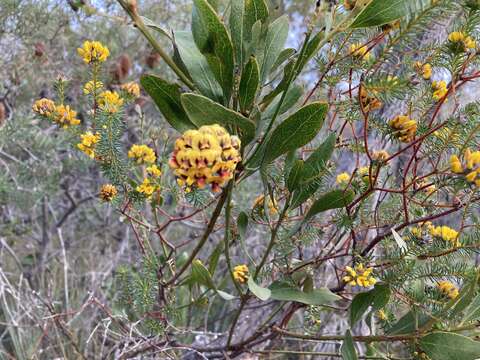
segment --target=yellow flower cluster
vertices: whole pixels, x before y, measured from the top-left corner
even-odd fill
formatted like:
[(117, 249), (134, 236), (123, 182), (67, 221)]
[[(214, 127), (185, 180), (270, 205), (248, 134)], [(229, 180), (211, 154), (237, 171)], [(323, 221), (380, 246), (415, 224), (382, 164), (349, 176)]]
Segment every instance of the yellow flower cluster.
[(241, 158), (239, 150), (241, 145), (240, 139), (235, 136), (231, 136), (224, 128), (217, 124), (212, 125), (203, 126), (197, 130), (188, 130), (181, 137), (176, 140), (173, 154), (169, 162), (170, 167), (174, 170), (179, 186), (187, 186), (186, 190), (189, 191), (191, 186), (203, 188), (210, 183), (214, 192), (219, 191), (221, 186), (227, 181), (233, 178), (236, 167)]
[(131, 96), (135, 98), (138, 98), (140, 95), (140, 88), (138, 84), (134, 82), (129, 82), (124, 84), (123, 84), (120, 86), (121, 90), (125, 91), (127, 93)]
[(89, 64), (93, 62), (104, 62), (110, 54), (109, 49), (97, 41), (85, 41), (82, 47), (77, 49), (78, 54), (80, 55), (85, 63)]
[(245, 283), (248, 279), (249, 271), (247, 266), (245, 265), (238, 265), (234, 267), (233, 272), (233, 276), (236, 281), (240, 283)]
[(148, 163), (152, 164), (156, 161), (156, 157), (155, 153), (153, 149), (146, 145), (140, 145), (134, 144), (130, 149), (128, 152), (128, 157), (134, 159), (135, 159), (136, 163), (139, 164)]
[(102, 88), (103, 88), (103, 83), (100, 81), (89, 80), (84, 86), (83, 89), (83, 93), (86, 95), (93, 93)]
[(53, 115), (53, 121), (64, 128), (66, 128), (73, 125), (77, 125), (80, 124), (80, 120), (76, 118), (77, 112), (71, 109), (69, 105), (63, 105), (63, 104), (55, 107), (55, 111)]
[(417, 62), (415, 65), (417, 69), (418, 69), (422, 76), (425, 80), (429, 80), (431, 78), (432, 74), (432, 68), (431, 64), (427, 63), (423, 64), (421, 62)]
[(343, 281), (349, 285), (354, 286), (367, 287), (372, 286), (376, 284), (377, 280), (372, 276), (373, 268), (369, 267), (370, 268), (365, 268), (363, 264), (357, 264), (353, 270), (350, 266), (346, 266), (347, 276), (343, 277)]
[(440, 238), (444, 240), (445, 241), (452, 243), (452, 245), (457, 246), (459, 245), (459, 239), (458, 241), (459, 234), (457, 231), (449, 227), (444, 225), (445, 226), (431, 226), (429, 227), (429, 231), (432, 236)]
[(371, 58), (371, 54), (369, 51), (367, 46), (363, 46), (360, 44), (352, 44), (349, 49), (349, 53), (353, 56), (360, 59), (367, 61)]
[(459, 291), (456, 286), (452, 283), (448, 281), (439, 281), (437, 287), (442, 294), (449, 297), (450, 299), (454, 299), (458, 297), (459, 293)]
[(439, 101), (444, 98), (447, 94), (448, 92), (447, 83), (443, 80), (441, 81), (433, 81), (432, 84), (433, 95), (432, 96), (435, 101)]
[(81, 142), (77, 144), (77, 148), (84, 152), (86, 155), (93, 159), (95, 156), (95, 148), (96, 142), (97, 144), (100, 139), (100, 134), (93, 134), (92, 132), (88, 131), (83, 134), (80, 135), (81, 141)]
[(460, 139), (459, 134), (454, 131), (456, 130), (453, 130), (447, 127), (444, 127), (434, 132), (433, 135), (439, 139), (443, 140), (444, 141), (449, 141), (456, 142)]
[(405, 115), (399, 115), (389, 122), (389, 125), (395, 130), (395, 135), (400, 141), (405, 142), (411, 142), (414, 138), (416, 134), (417, 128), (417, 124), (415, 120), (410, 119), (410, 117)]
[[(264, 202), (265, 196), (262, 194), (256, 198), (254, 202), (253, 207), (255, 209), (259, 208), (260, 212), (263, 213), (264, 207)], [(268, 202), (267, 204), (270, 214), (275, 214), (278, 212), (277, 205), (276, 201), (272, 201), (272, 200), (269, 196), (268, 198)]]
[(464, 33), (462, 32), (456, 31), (449, 34), (448, 39), (452, 44), (456, 45), (460, 45), (462, 51), (465, 51), (469, 49), (475, 49), (476, 47), (476, 42), (472, 37), (468, 36)]
[(349, 182), (351, 177), (347, 172), (344, 172), (337, 175), (336, 179), (336, 183), (340, 185), (347, 186)]
[(419, 224), (415, 227), (410, 230), (413, 235), (418, 238), (422, 238), (424, 234), (425, 230), (428, 231), (435, 227), (433, 225), (430, 221), (427, 221)]
[(465, 178), (468, 182), (473, 183), (477, 186), (480, 186), (480, 178), (478, 177), (480, 174), (480, 151), (476, 151), (472, 152), (469, 148), (464, 153), (463, 159), (464, 163), (463, 164), (457, 155), (452, 155), (450, 158), (450, 167), (452, 172), (458, 174), (465, 174)]
[(160, 169), (155, 164), (146, 168), (146, 170), (147, 174), (153, 177), (160, 177), (162, 173)]
[(42, 116), (48, 117), (52, 115), (55, 110), (56, 107), (54, 101), (51, 100), (46, 98), (42, 98), (34, 102), (32, 109), (34, 112)]
[(111, 184), (104, 184), (101, 188), (99, 197), (104, 201), (106, 202), (110, 202), (116, 196), (118, 192), (115, 186)]
[(149, 178), (144, 178), (143, 183), (136, 187), (136, 191), (144, 195), (148, 200), (152, 195), (158, 188), (158, 186), (153, 183), (152, 182)]
[(369, 95), (366, 89), (362, 87), (360, 91), (360, 100), (363, 108), (365, 112), (377, 110), (383, 107), (383, 103), (375, 97)]
[(115, 113), (119, 111), (121, 106), (123, 105), (124, 101), (117, 92), (107, 91), (103, 91), (105, 92), (100, 93), (98, 102), (99, 104), (99, 108), (104, 111), (111, 113)]

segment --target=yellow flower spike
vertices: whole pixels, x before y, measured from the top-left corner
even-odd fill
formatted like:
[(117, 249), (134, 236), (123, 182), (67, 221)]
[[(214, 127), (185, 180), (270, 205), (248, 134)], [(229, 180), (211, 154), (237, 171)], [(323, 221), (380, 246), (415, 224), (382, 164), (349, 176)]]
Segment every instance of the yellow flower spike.
[(130, 82), (123, 84), (119, 87), (124, 91), (134, 98), (138, 98), (140, 95), (140, 88), (138, 84), (134, 82)]
[(476, 42), (471, 36), (467, 36), (465, 33), (457, 31), (456, 31), (449, 34), (448, 39), (452, 44), (456, 45), (460, 45), (463, 51), (476, 48)]
[(443, 81), (433, 81), (432, 83), (432, 87), (433, 93), (432, 97), (435, 101), (439, 101), (445, 97), (447, 95), (448, 91), (447, 84), (446, 82), (442, 80)]
[(343, 281), (349, 285), (353, 286), (368, 287), (373, 286), (377, 281), (372, 275), (374, 269), (370, 267), (366, 269), (363, 264), (357, 264), (354, 269), (349, 266), (346, 266), (345, 269), (347, 276), (343, 277)]
[(42, 98), (34, 102), (32, 106), (32, 110), (36, 113), (42, 116), (48, 117), (52, 115), (54, 112), (56, 108), (55, 103), (51, 100), (46, 98)]
[(82, 47), (77, 49), (78, 54), (82, 57), (83, 61), (88, 64), (96, 62), (104, 62), (109, 57), (110, 53), (107, 47), (102, 45), (99, 41), (85, 41), (82, 46)]
[(452, 155), (450, 158), (450, 165), (451, 171), (457, 174), (459, 174), (463, 173), (464, 170), (459, 158), (455, 155)]
[(458, 241), (459, 234), (457, 231), (447, 226), (433, 226), (429, 228), (429, 231), (432, 236), (440, 238), (447, 242), (451, 242), (453, 246), (458, 246), (459, 244), (459, 239)]
[(153, 164), (156, 160), (156, 156), (154, 150), (149, 147), (146, 145), (140, 145), (134, 144), (136, 145), (132, 145), (132, 146), (128, 152), (128, 157), (133, 159), (135, 160), (137, 164), (149, 163)]
[(337, 175), (336, 179), (336, 183), (340, 185), (346, 185), (348, 184), (350, 180), (350, 176), (348, 173), (344, 172), (338, 175)]
[(93, 159), (95, 157), (95, 153), (94, 149), (96, 144), (100, 139), (100, 134), (93, 134), (92, 132), (88, 131), (80, 135), (81, 141), (81, 142), (77, 144), (77, 148), (84, 152), (86, 155)]
[(377, 110), (383, 107), (383, 103), (375, 97), (369, 95), (366, 89), (362, 87), (360, 91), (360, 100), (363, 108), (365, 112)]
[(362, 60), (368, 61), (371, 57), (371, 55), (369, 51), (367, 46), (363, 46), (360, 44), (352, 44), (349, 49), (349, 53), (353, 56)]
[(115, 196), (116, 196), (118, 192), (115, 186), (111, 184), (104, 184), (101, 188), (99, 196), (103, 201), (108, 202), (112, 201)]
[(459, 293), (458, 289), (454, 284), (449, 281), (439, 281), (437, 287), (442, 294), (450, 298), (450, 299), (454, 299), (458, 297)]
[(69, 126), (78, 125), (80, 124), (80, 120), (76, 118), (77, 112), (71, 109), (69, 105), (59, 105), (55, 107), (55, 111), (53, 115), (53, 119), (55, 123), (56, 123), (64, 128), (68, 128)]
[(100, 92), (98, 101), (99, 105), (99, 108), (104, 111), (111, 113), (115, 113), (119, 111), (121, 106), (123, 105), (124, 101), (120, 96), (118, 93), (110, 91), (105, 91), (101, 93)]
[(158, 177), (161, 176), (162, 173), (160, 169), (155, 164), (146, 168), (146, 173), (154, 177)]
[(84, 86), (83, 89), (83, 93), (86, 95), (93, 93), (95, 91), (103, 88), (103, 83), (100, 81), (89, 80)]
[(422, 66), (422, 76), (425, 80), (429, 80), (431, 78), (432, 74), (432, 66), (429, 64), (427, 63)]
[(220, 188), (229, 180), (233, 178), (237, 164), (241, 161), (240, 150), (241, 141), (235, 136), (230, 136), (226, 130), (218, 124), (213, 125), (203, 126), (197, 130), (188, 130), (179, 138), (175, 141), (175, 148), (169, 163), (177, 178), (181, 180), (179, 184), (185, 184), (190, 187), (203, 188), (209, 184), (214, 192), (220, 191)]
[(477, 171), (473, 171), (469, 173), (468, 173), (465, 177), (468, 182), (474, 182), (477, 176)]
[(245, 283), (248, 279), (249, 271), (247, 266), (243, 264), (244, 265), (238, 265), (234, 267), (233, 272), (233, 276), (235, 280), (236, 281), (240, 283)]
[(397, 116), (389, 122), (390, 127), (395, 130), (394, 134), (400, 141), (405, 142), (411, 142), (415, 137), (417, 129), (417, 122), (404, 115)]

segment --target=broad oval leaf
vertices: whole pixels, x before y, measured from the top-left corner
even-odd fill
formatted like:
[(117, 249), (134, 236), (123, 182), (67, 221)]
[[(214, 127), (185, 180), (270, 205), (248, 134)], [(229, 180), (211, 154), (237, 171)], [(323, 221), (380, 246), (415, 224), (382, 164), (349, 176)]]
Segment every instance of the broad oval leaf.
[(216, 289), (218, 290), (215, 290), (217, 294), (225, 300), (228, 301), (235, 299), (236, 297), (230, 294), (223, 291)]
[(205, 125), (218, 124), (227, 128), (231, 134), (239, 133), (243, 145), (247, 144), (255, 137), (255, 125), (251, 121), (240, 114), (217, 103), (201, 95), (190, 93), (186, 93), (181, 95), (181, 101), (188, 116), (193, 123), (199, 127)]
[(294, 164), (290, 170), (289, 175), (287, 181), (287, 187), (290, 192), (293, 192), (298, 186), (301, 180), (301, 176), (304, 166), (304, 161), (300, 160), (296, 160)]
[(158, 32), (164, 36), (171, 40), (172, 38), (168, 31), (164, 29), (153, 21), (146, 17), (142, 16), (140, 16), (140, 18), (146, 26), (147, 26)]
[(216, 287), (214, 283), (210, 273), (208, 269), (204, 266), (202, 262), (198, 260), (194, 260), (192, 263), (191, 268), (192, 273), (191, 277), (193, 281), (205, 286), (210, 289), (212, 289), (216, 290)]
[(239, 87), (239, 100), (240, 108), (242, 112), (246, 112), (250, 110), (254, 102), (257, 92), (259, 88), (259, 67), (257, 62), (254, 56), (251, 56), (242, 73), (241, 79)]
[(409, 1), (407, 0), (373, 0), (358, 15), (350, 26), (352, 28), (360, 28), (378, 26), (386, 24), (396, 20), (407, 14)]
[(250, 291), (261, 300), (265, 301), (269, 299), (271, 295), (271, 290), (267, 288), (262, 287), (255, 283), (255, 282), (252, 277), (248, 277), (248, 286)]
[(181, 95), (179, 86), (175, 84), (171, 84), (164, 80), (156, 76), (150, 75), (141, 76), (140, 82), (142, 86), (154, 101), (166, 120), (172, 127), (180, 132), (183, 132), (196, 126), (189, 120), (189, 119), (181, 104)]
[(311, 305), (323, 305), (340, 299), (340, 297), (336, 295), (326, 288), (315, 289), (309, 292), (304, 292), (298, 289), (292, 287), (287, 284), (283, 283), (275, 283), (270, 287), (271, 293), (271, 298), (276, 300), (287, 301), (292, 301), (306, 304)]
[(263, 163), (267, 165), (283, 154), (289, 151), (294, 150), (307, 144), (315, 137), (322, 127), (328, 108), (327, 104), (319, 102), (315, 102), (305, 106), (290, 116), (273, 131), (266, 144), (266, 150), (264, 156)]
[(336, 134), (332, 133), (327, 138), (310, 156), (305, 162), (300, 177), (300, 182), (297, 191), (294, 192), (292, 199), (291, 208), (295, 208), (299, 206), (314, 194), (318, 189), (323, 176), (325, 176), (326, 163), (331, 157), (335, 148)]
[(206, 59), (198, 49), (190, 32), (184, 31), (179, 31), (174, 33), (174, 45), (182, 64), (186, 69), (195, 85), (202, 94), (218, 102), (222, 102), (223, 93), (222, 89), (215, 77)]
[(281, 53), (283, 49), (288, 36), (289, 24), (288, 16), (285, 15), (275, 20), (268, 28), (267, 38), (266, 36), (264, 51), (263, 56), (263, 61), (261, 65), (261, 81), (263, 85), (272, 67), (277, 59)]
[(400, 335), (409, 334), (416, 331), (426, 325), (430, 321), (432, 320), (432, 317), (424, 313), (420, 313), (415, 311), (410, 311), (401, 318), (386, 331), (386, 334), (391, 335)]
[(372, 306), (373, 310), (378, 310), (384, 307), (388, 303), (390, 296), (391, 291), (388, 285), (382, 284), (377, 284), (373, 289), (367, 292), (363, 292), (356, 295), (352, 301), (350, 308), (350, 324), (352, 327), (360, 320), (363, 315), (367, 310), (369, 306)]
[(333, 209), (340, 208), (347, 206), (353, 200), (354, 196), (354, 192), (351, 190), (334, 190), (324, 195), (314, 202), (307, 214), (306, 213), (305, 220), (309, 219), (319, 213), (322, 212)]
[(343, 360), (357, 360), (358, 358), (355, 348), (353, 339), (350, 330), (347, 330), (345, 335), (344, 340), (340, 349), (342, 357)]
[(459, 334), (444, 332), (435, 332), (422, 337), (419, 342), (420, 348), (433, 360), (450, 360), (454, 359), (459, 360), (472, 360), (479, 359), (480, 355), (480, 342), (471, 339), (465, 336)]
[(205, 57), (215, 77), (222, 88), (226, 102), (230, 99), (233, 87), (234, 71), (234, 55), (232, 42), (228, 33), (224, 25), (209, 2), (205, 0), (194, 0), (194, 5), (192, 25), (192, 31), (195, 42), (199, 50)]

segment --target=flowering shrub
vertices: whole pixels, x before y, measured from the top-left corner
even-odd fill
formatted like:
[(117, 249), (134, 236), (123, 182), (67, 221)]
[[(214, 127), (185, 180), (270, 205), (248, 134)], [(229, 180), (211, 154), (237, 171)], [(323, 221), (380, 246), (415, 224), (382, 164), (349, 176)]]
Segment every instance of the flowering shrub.
[[(111, 204), (135, 232), (142, 265), (130, 264), (117, 272), (128, 320), (144, 324), (144, 335), (150, 337), (140, 352), (154, 351), (160, 347), (184, 348), (177, 341), (189, 341), (187, 328), (202, 326), (218, 329), (220, 339), (210, 338), (207, 345), (187, 344), (193, 351), (209, 358), (238, 356), (247, 351), (297, 353), (286, 339), (342, 342), (340, 352), (326, 354), (356, 360), (357, 355), (390, 358), (403, 355), (423, 359), (475, 359), (480, 353), (480, 344), (475, 339), (478, 318), (479, 273), (474, 256), (479, 245), (475, 216), (480, 158), (479, 146), (478, 105), (459, 106), (458, 95), (465, 85), (479, 77), (476, 39), (480, 22), (479, 4), (475, 1), (387, 1), (379, 0), (319, 1), (298, 50), (284, 49), (290, 27), (286, 17), (272, 18), (264, 0), (232, 0), (227, 25), (222, 21), (215, 1), (194, 0), (192, 33), (175, 32), (171, 39), (175, 55), (170, 56), (151, 33), (152, 23), (139, 15), (135, 1), (119, 0), (124, 10), (173, 72), (174, 80), (146, 74), (139, 80), (144, 92), (151, 97), (175, 134), (162, 139), (140, 126), (134, 145), (129, 143), (123, 113), (141, 95), (138, 83), (127, 83), (107, 90), (101, 80), (103, 63), (109, 60), (110, 50), (98, 41), (87, 41), (77, 50), (90, 74), (82, 90), (89, 101), (89, 118), (81, 122), (64, 99), (65, 79), (57, 80), (58, 99), (41, 99), (34, 102), (33, 111), (78, 138), (76, 148), (95, 161), (108, 181), (99, 190), (100, 199)], [(417, 45), (419, 27), (447, 14), (458, 14), (442, 44)], [(205, 215), (200, 234), (191, 241), (172, 242), (169, 236), (177, 223), (186, 222)], [(191, 315), (192, 311), (204, 306), (225, 308), (220, 326)], [(307, 91), (297, 85), (315, 58), (319, 76)], [(333, 316), (342, 319), (342, 333), (322, 335), (321, 325)], [(243, 333), (237, 330), (253, 305), (265, 308)], [(236, 202), (245, 193), (253, 194), (253, 206), (246, 208)], [(249, 243), (248, 232), (257, 231), (263, 240), (260, 247)], [(441, 79), (441, 69), (449, 73), (449, 79)]]

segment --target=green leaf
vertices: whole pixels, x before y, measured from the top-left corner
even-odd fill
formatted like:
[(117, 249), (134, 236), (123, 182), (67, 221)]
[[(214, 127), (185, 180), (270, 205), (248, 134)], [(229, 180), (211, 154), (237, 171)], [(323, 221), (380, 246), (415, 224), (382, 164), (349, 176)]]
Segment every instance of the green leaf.
[(289, 173), (288, 179), (287, 182), (287, 187), (290, 192), (293, 192), (298, 186), (301, 180), (301, 176), (304, 166), (304, 161), (300, 160), (296, 160)]
[(194, 0), (194, 5), (192, 25), (192, 31), (195, 42), (199, 50), (205, 57), (215, 77), (222, 88), (226, 103), (230, 98), (233, 88), (234, 70), (234, 55), (232, 42), (224, 25), (210, 4), (205, 0)]
[(239, 233), (240, 237), (245, 238), (246, 233), (248, 225), (248, 216), (245, 212), (241, 211), (239, 215), (237, 221), (237, 226)]
[(355, 19), (350, 28), (359, 28), (379, 26), (392, 22), (406, 15), (408, 8), (409, 0), (372, 0), (365, 8)]
[(270, 286), (271, 294), (271, 298), (275, 300), (288, 301), (292, 301), (306, 304), (311, 305), (323, 305), (340, 299), (340, 297), (336, 295), (326, 288), (315, 289), (309, 292), (304, 292), (298, 289), (294, 288), (287, 284), (283, 283), (275, 283)]
[(411, 311), (406, 314), (400, 319), (390, 328), (386, 332), (386, 334), (391, 335), (400, 335), (409, 334), (416, 331), (421, 328), (429, 322), (433, 318), (425, 313), (420, 313)]
[[(303, 93), (303, 87), (296, 85), (290, 87), (281, 106), (279, 111), (279, 115), (283, 114), (290, 110), (299, 100)], [(262, 115), (262, 123), (269, 123), (271, 119), (272, 119), (280, 101), (281, 96), (277, 96), (270, 104), (267, 108)]]
[(350, 324), (352, 327), (360, 320), (363, 315), (367, 310), (369, 306), (372, 306), (373, 310), (378, 310), (384, 307), (388, 303), (390, 296), (391, 291), (388, 285), (382, 284), (377, 284), (373, 289), (367, 292), (360, 293), (356, 295), (352, 301), (350, 308)]
[(182, 106), (180, 98), (181, 95), (179, 86), (175, 84), (171, 84), (164, 80), (156, 76), (150, 75), (145, 75), (141, 77), (140, 82), (142, 86), (154, 101), (166, 120), (172, 127), (180, 132), (183, 132), (196, 126), (189, 120), (189, 119)]
[(215, 290), (217, 294), (225, 300), (229, 301), (235, 299), (236, 297), (230, 294), (223, 291), (216, 289), (218, 290)]
[(287, 48), (283, 50), (282, 50), (278, 57), (275, 61), (271, 68), (270, 73), (272, 73), (276, 72), (281, 65), (287, 60), (293, 56), (296, 52), (296, 49), (292, 48)]
[(301, 205), (315, 193), (318, 189), (320, 187), (321, 181), (326, 172), (326, 164), (333, 153), (335, 146), (336, 138), (336, 134), (332, 133), (327, 138), (310, 156), (305, 162), (302, 172), (300, 175), (300, 182), (298, 188), (293, 195), (290, 207), (294, 209)]
[(195, 85), (202, 94), (218, 102), (222, 102), (223, 93), (222, 89), (215, 77), (206, 59), (198, 49), (190, 32), (184, 31), (175, 32), (174, 45), (177, 52), (181, 59), (182, 63), (187, 70)]
[(229, 19), (230, 32), (234, 49), (237, 66), (241, 69), (243, 68), (245, 53), (244, 45), (245, 27), (244, 16), (245, 18), (245, 5), (244, 0), (232, 0), (231, 2), (230, 21)]
[(465, 323), (476, 320), (480, 318), (480, 295), (477, 295), (465, 310), (465, 313), (464, 317), (462, 321)]
[(347, 330), (345, 336), (344, 340), (340, 349), (342, 357), (343, 360), (356, 360), (358, 359), (356, 351), (354, 346), (354, 342), (350, 330)]
[(245, 0), (245, 15), (243, 20), (244, 22), (244, 41), (250, 42), (252, 39), (252, 29), (255, 23), (260, 22), (265, 23), (269, 16), (268, 7), (264, 0)]
[(210, 273), (206, 267), (204, 266), (202, 262), (198, 260), (194, 260), (192, 263), (191, 267), (192, 271), (192, 279), (196, 282), (207, 287), (207, 288), (216, 290), (216, 287), (214, 283)]
[(431, 360), (472, 360), (479, 359), (480, 355), (480, 342), (471, 339), (465, 336), (453, 333), (443, 332), (436, 332), (427, 335), (420, 339), (419, 344), (421, 349), (428, 355)]
[(261, 82), (264, 83), (273, 65), (279, 56), (283, 49), (288, 36), (289, 24), (288, 17), (289, 16), (285, 15), (275, 20), (268, 28), (268, 31), (265, 43), (264, 53), (263, 60), (261, 67)]
[(239, 98), (240, 108), (242, 112), (246, 112), (250, 110), (254, 102), (257, 92), (259, 88), (259, 67), (257, 62), (254, 56), (251, 56), (250, 59), (246, 65), (242, 75), (239, 87)]
[(264, 288), (256, 284), (252, 277), (248, 277), (248, 286), (251, 292), (260, 299), (260, 300), (265, 301), (269, 299), (271, 295), (271, 290), (267, 288)]
[(219, 259), (224, 250), (224, 242), (219, 242), (219, 243), (215, 248), (212, 253), (209, 259), (208, 266), (208, 270), (210, 274), (214, 275), (218, 264)]
[(275, 129), (267, 142), (263, 163), (268, 164), (272, 162), (278, 157), (291, 150), (294, 150), (307, 144), (315, 137), (322, 127), (327, 111), (328, 106), (324, 103), (319, 102), (315, 102), (305, 106), (290, 116)]
[(255, 125), (251, 121), (240, 114), (217, 103), (201, 95), (190, 93), (186, 93), (181, 96), (182, 104), (192, 122), (199, 127), (205, 125), (218, 124), (227, 128), (231, 134), (239, 133), (242, 140), (242, 145), (244, 146), (250, 142), (255, 136)]
[(353, 201), (354, 196), (354, 192), (351, 190), (333, 190), (315, 201), (306, 215), (305, 220), (309, 219), (319, 213), (322, 212), (333, 209), (340, 208), (347, 206), (349, 203)]
[(170, 34), (164, 29), (153, 21), (146, 17), (142, 16), (140, 16), (141, 19), (146, 26), (151, 28), (155, 30), (164, 36), (171, 40), (172, 38)]

